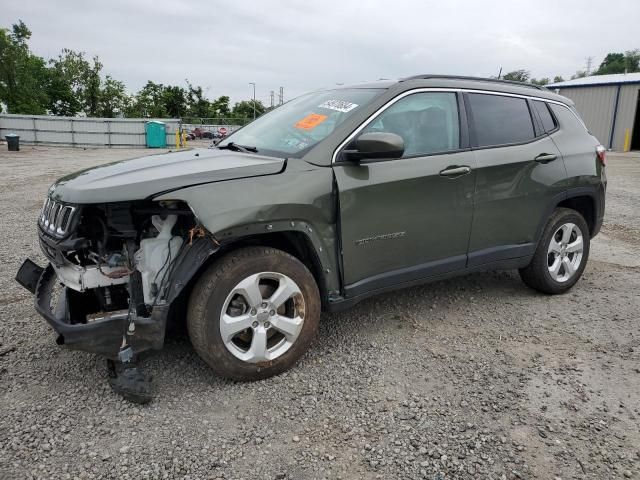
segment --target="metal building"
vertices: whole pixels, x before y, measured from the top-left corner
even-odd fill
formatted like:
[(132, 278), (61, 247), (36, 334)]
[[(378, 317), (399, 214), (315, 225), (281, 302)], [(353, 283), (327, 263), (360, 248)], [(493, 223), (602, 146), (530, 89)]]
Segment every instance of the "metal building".
[(618, 151), (640, 150), (640, 110), (639, 106), (640, 98), (640, 73), (595, 75), (547, 85), (548, 88), (573, 100), (578, 110), (590, 131), (594, 134), (603, 145), (610, 149)]

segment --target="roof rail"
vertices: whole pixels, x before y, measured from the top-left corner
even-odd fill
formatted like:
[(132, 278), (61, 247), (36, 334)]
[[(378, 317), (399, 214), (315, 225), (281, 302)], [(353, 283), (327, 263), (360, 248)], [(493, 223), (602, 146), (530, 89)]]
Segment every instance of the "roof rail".
[(418, 79), (443, 79), (462, 80), (497, 83), (508, 84), (538, 89), (539, 90), (548, 90), (546, 87), (539, 85), (515, 81), (492, 78), (487, 78), (467, 76), (432, 74), (425, 74), (421, 75), (416, 75), (400, 79), (401, 83), (403, 81)]

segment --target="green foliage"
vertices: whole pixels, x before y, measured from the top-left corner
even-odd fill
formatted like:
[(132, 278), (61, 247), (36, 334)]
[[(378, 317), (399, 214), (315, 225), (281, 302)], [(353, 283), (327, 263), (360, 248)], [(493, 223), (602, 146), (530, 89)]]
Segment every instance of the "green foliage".
[(555, 76), (553, 80), (554, 83), (563, 82), (564, 80), (564, 78), (563, 77), (558, 75), (559, 76)]
[[(124, 83), (106, 75), (103, 79), (102, 72), (103, 66), (98, 57), (87, 59), (84, 52), (63, 49), (57, 58), (47, 61), (31, 53), (27, 44), (32, 32), (20, 21), (10, 29), (0, 29), (0, 112), (4, 107), (9, 113), (44, 114), (71, 116), (82, 114), (89, 116), (115, 117), (120, 116), (152, 118), (175, 118), (187, 116), (209, 118), (231, 117), (232, 111), (229, 96), (222, 96), (212, 101), (206, 98), (202, 88), (187, 81), (187, 88), (156, 83), (150, 81), (132, 97), (127, 94)], [(253, 117), (253, 103), (249, 101), (236, 104), (232, 114), (248, 119)], [(261, 102), (256, 102), (256, 114), (262, 114), (265, 109)]]
[(518, 70), (510, 72), (504, 75), (502, 79), (506, 80), (522, 82), (526, 82), (529, 80), (530, 76), (530, 72), (526, 70), (522, 69), (523, 70)]
[(229, 96), (222, 96), (212, 102), (211, 107), (212, 105), (212, 112), (214, 117), (227, 117), (231, 115), (230, 100)]
[(593, 74), (596, 75), (613, 74), (639, 72), (640, 70), (640, 48), (622, 53), (609, 53), (602, 62), (599, 67)]
[(47, 69), (44, 60), (30, 53), (27, 42), (32, 34), (21, 20), (17, 24), (13, 25), (12, 30), (0, 29), (0, 102), (5, 105), (8, 113), (42, 114), (46, 112), (46, 98), (45, 87), (47, 83)]
[(100, 91), (98, 116), (103, 117), (112, 118), (120, 116), (123, 116), (129, 106), (131, 101), (130, 97), (126, 93), (125, 86), (123, 82), (114, 79), (110, 76), (108, 74)]
[(157, 84), (149, 80), (145, 86), (135, 95), (132, 103), (126, 112), (126, 117), (160, 118), (167, 117), (167, 111), (164, 104), (163, 97), (164, 86), (161, 84)]
[(542, 86), (546, 85), (550, 83), (550, 79), (546, 77), (545, 78), (537, 79), (534, 78), (529, 82), (535, 85), (539, 85)]
[(163, 88), (162, 96), (162, 100), (168, 116), (172, 118), (179, 118), (187, 113), (186, 98), (185, 90), (181, 87), (177, 86), (167, 86)]
[[(254, 119), (254, 100), (249, 100), (247, 101), (242, 101), (235, 104), (232, 111), (232, 116), (235, 118)], [(255, 117), (262, 115), (265, 111), (265, 106), (259, 101), (255, 101)]]
[(186, 81), (188, 88), (186, 94), (186, 107), (190, 117), (208, 117), (213, 116), (212, 105), (210, 101), (205, 98), (202, 87), (198, 86), (193, 86), (188, 80)]

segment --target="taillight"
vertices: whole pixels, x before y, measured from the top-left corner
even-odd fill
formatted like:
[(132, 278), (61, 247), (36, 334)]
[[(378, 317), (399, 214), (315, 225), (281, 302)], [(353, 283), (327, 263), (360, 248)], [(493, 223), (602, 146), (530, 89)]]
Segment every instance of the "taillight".
[(606, 149), (601, 145), (596, 146), (596, 151), (597, 157), (602, 165), (602, 166), (606, 166)]

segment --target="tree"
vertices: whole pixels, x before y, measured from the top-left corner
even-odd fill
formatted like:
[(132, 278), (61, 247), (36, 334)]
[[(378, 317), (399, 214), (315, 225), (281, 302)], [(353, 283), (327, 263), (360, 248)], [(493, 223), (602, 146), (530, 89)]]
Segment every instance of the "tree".
[(162, 97), (165, 107), (165, 109), (169, 117), (175, 118), (179, 118), (183, 116), (187, 113), (186, 98), (185, 90), (181, 87), (177, 86), (168, 86), (164, 88)]
[(161, 84), (157, 84), (149, 80), (145, 86), (135, 95), (133, 101), (125, 113), (127, 117), (160, 118), (167, 117), (167, 112), (164, 105), (163, 98), (163, 94), (164, 86)]
[[(237, 118), (253, 119), (254, 115), (254, 100), (248, 100), (235, 103), (233, 108), (232, 115)], [(265, 111), (265, 107), (260, 101), (256, 100), (255, 103), (255, 117), (262, 115)]]
[(230, 100), (229, 96), (221, 96), (213, 101), (212, 104), (213, 116), (218, 117), (227, 117), (231, 115)]
[[(20, 19), (17, 24), (12, 25), (12, 30), (0, 29), (0, 102), (5, 105), (8, 113), (42, 114), (46, 112), (47, 99), (46, 92), (46, 86), (48, 82), (48, 74), (45, 62), (42, 58), (32, 55), (28, 47), (27, 41), (32, 33)], [(0, 104), (0, 112), (2, 108)]]
[(581, 70), (575, 72), (575, 74), (571, 76), (571, 79), (583, 78), (587, 76), (587, 72), (585, 71), (579, 71)]
[(556, 83), (560, 82), (564, 82), (564, 78), (563, 77), (558, 75), (559, 76), (555, 76), (553, 82)]
[(49, 89), (50, 111), (55, 114), (71, 116), (83, 111), (87, 116), (94, 116), (98, 114), (100, 94), (100, 73), (102, 69), (102, 65), (97, 56), (92, 59), (93, 64), (86, 60), (83, 52), (78, 52), (68, 49), (63, 49), (57, 59), (50, 60), (51, 84)]
[(530, 83), (534, 84), (535, 85), (540, 85), (542, 86), (546, 85), (550, 83), (550, 79), (546, 77), (545, 78), (537, 79), (531, 79)]
[(124, 83), (113, 79), (111, 76), (107, 75), (105, 79), (104, 84), (100, 91), (99, 102), (99, 110), (98, 115), (102, 117), (113, 118), (117, 116), (123, 115), (129, 106), (131, 101), (130, 97), (126, 93)]
[(184, 89), (178, 86), (166, 86), (162, 84), (157, 84), (149, 80), (145, 86), (135, 95), (131, 104), (127, 109), (126, 113), (128, 117), (159, 118), (178, 118), (187, 115), (187, 95)]
[(84, 72), (83, 71), (84, 90), (84, 112), (89, 116), (99, 116), (98, 111), (100, 107), (101, 93), (101, 83), (100, 72), (103, 66), (96, 55), (93, 58), (93, 65)]
[(521, 82), (528, 82), (530, 76), (530, 72), (526, 70), (522, 69), (523, 70), (518, 70), (507, 73), (503, 77), (504, 80), (516, 81)]
[(194, 86), (187, 80), (186, 82), (188, 86), (186, 94), (186, 99), (188, 114), (189, 117), (208, 117), (213, 115), (213, 109), (210, 101), (205, 98), (202, 87), (198, 86)]
[(628, 72), (629, 73), (640, 71), (640, 49), (636, 49), (621, 53), (608, 53), (598, 68), (593, 75), (616, 74)]

